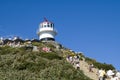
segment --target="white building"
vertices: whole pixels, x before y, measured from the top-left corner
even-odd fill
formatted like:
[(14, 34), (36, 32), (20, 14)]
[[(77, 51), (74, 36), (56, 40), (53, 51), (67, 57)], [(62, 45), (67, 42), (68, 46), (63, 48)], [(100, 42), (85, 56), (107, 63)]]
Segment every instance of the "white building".
[(51, 22), (46, 19), (45, 18), (44, 22), (40, 23), (39, 28), (37, 33), (39, 37), (40, 40), (43, 41), (55, 41), (55, 39), (54, 39), (57, 34), (57, 33), (54, 27), (54, 23)]

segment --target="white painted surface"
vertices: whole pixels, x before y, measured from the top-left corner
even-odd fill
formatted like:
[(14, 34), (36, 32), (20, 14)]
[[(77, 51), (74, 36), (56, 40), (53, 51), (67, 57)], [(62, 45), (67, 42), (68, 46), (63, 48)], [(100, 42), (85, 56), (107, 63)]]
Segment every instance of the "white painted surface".
[(45, 22), (40, 23), (39, 28), (37, 34), (38, 32), (39, 38), (40, 40), (44, 38), (53, 38), (54, 40), (54, 38), (57, 34), (56, 30), (54, 28), (54, 24), (53, 23), (48, 21), (43, 21)]

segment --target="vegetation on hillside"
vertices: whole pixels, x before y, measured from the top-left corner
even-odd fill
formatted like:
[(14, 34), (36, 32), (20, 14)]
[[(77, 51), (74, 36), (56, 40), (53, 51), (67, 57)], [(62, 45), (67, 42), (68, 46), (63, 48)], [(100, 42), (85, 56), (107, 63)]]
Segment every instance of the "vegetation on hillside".
[(116, 69), (112, 66), (114, 65), (103, 63), (97, 62), (96, 60), (86, 57), (85, 56), (85, 61), (90, 64), (93, 64), (95, 68), (102, 69), (106, 70), (105, 71), (109, 70), (113, 70)]
[[(30, 51), (27, 47), (27, 50), (26, 47), (16, 48), (14, 48), (6, 46), (4, 47), (0, 47), (0, 80), (92, 80), (90, 79), (84, 75), (82, 71), (74, 69), (72, 65), (67, 62), (66, 61), (60, 54), (59, 56), (59, 51), (54, 50), (50, 52), (41, 52), (43, 51), (36, 52), (32, 52), (30, 48)], [(47, 44), (41, 43), (34, 43), (34, 45), (41, 47), (45, 46)], [(50, 48), (54, 49), (54, 46), (48, 44), (47, 46), (52, 47)]]
[[(30, 47), (26, 46), (20, 47), (12, 47), (6, 46), (0, 47), (0, 80), (91, 80), (90, 78), (86, 77), (82, 71), (80, 70), (76, 70), (71, 64), (66, 61), (66, 57), (69, 55), (72, 56), (76, 55), (75, 53), (75, 52), (70, 50), (70, 49), (63, 47), (61, 44), (49, 42), (31, 42), (32, 46), (37, 46), (39, 51), (33, 52), (31, 46)], [(115, 69), (111, 64), (107, 64), (98, 62), (96, 60), (86, 57), (81, 53), (78, 54), (80, 56), (80, 60), (84, 60), (89, 64), (93, 64), (95, 68), (101, 69), (102, 68), (106, 70), (111, 69)], [(47, 47), (50, 48), (50, 51), (48, 52), (43, 51), (42, 49), (43, 47)]]
[(85, 62), (87, 62), (89, 64), (93, 64), (95, 68), (102, 69), (106, 70), (104, 71), (111, 70), (115, 70), (115, 67), (111, 64), (102, 63), (98, 62), (94, 59), (87, 57), (86, 57), (81, 53), (77, 54), (81, 56), (81, 58), (79, 59), (83, 60), (84, 58)]

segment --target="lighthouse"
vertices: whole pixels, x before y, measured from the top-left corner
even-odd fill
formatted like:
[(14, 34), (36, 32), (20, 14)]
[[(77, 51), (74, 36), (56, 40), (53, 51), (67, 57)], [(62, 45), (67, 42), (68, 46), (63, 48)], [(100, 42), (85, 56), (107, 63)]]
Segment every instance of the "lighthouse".
[(54, 27), (54, 23), (53, 23), (49, 21), (45, 18), (44, 17), (44, 21), (40, 23), (39, 28), (37, 33), (39, 37), (40, 42), (41, 41), (55, 41), (55, 37), (57, 34), (57, 33)]

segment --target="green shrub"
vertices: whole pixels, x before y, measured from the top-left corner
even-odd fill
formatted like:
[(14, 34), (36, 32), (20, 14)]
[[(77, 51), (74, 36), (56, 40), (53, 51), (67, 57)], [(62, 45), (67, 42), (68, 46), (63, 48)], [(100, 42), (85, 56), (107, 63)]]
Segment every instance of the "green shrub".
[(88, 64), (93, 64), (94, 66), (95, 67), (99, 69), (101, 69), (101, 68), (106, 70), (106, 71), (111, 69), (112, 70), (116, 69), (112, 66), (114, 65), (103, 63), (97, 62), (96, 60), (88, 58), (87, 56), (85, 59), (86, 62), (88, 62)]
[(40, 56), (46, 58), (50, 60), (56, 59), (61, 60), (63, 58), (55, 53), (50, 52), (48, 53), (42, 53), (44, 52), (40, 53)]
[(32, 45), (37, 46), (41, 46), (42, 43), (41, 42), (37, 43), (39, 42), (33, 42)]
[(3, 55), (8, 54), (14, 50), (14, 48), (7, 46), (3, 47), (0, 47), (0, 55)]
[[(84, 75), (82, 71), (74, 69), (72, 65), (70, 63), (66, 62), (66, 60), (60, 56), (55, 52), (51, 52), (45, 53), (46, 52), (39, 53), (41, 52), (33, 52), (25, 50), (25, 47), (18, 48), (14, 48), (6, 46), (7, 47), (0, 47), (0, 76), (0, 80), (92, 80), (90, 79)], [(42, 43), (39, 44), (41, 47), (47, 45)]]

